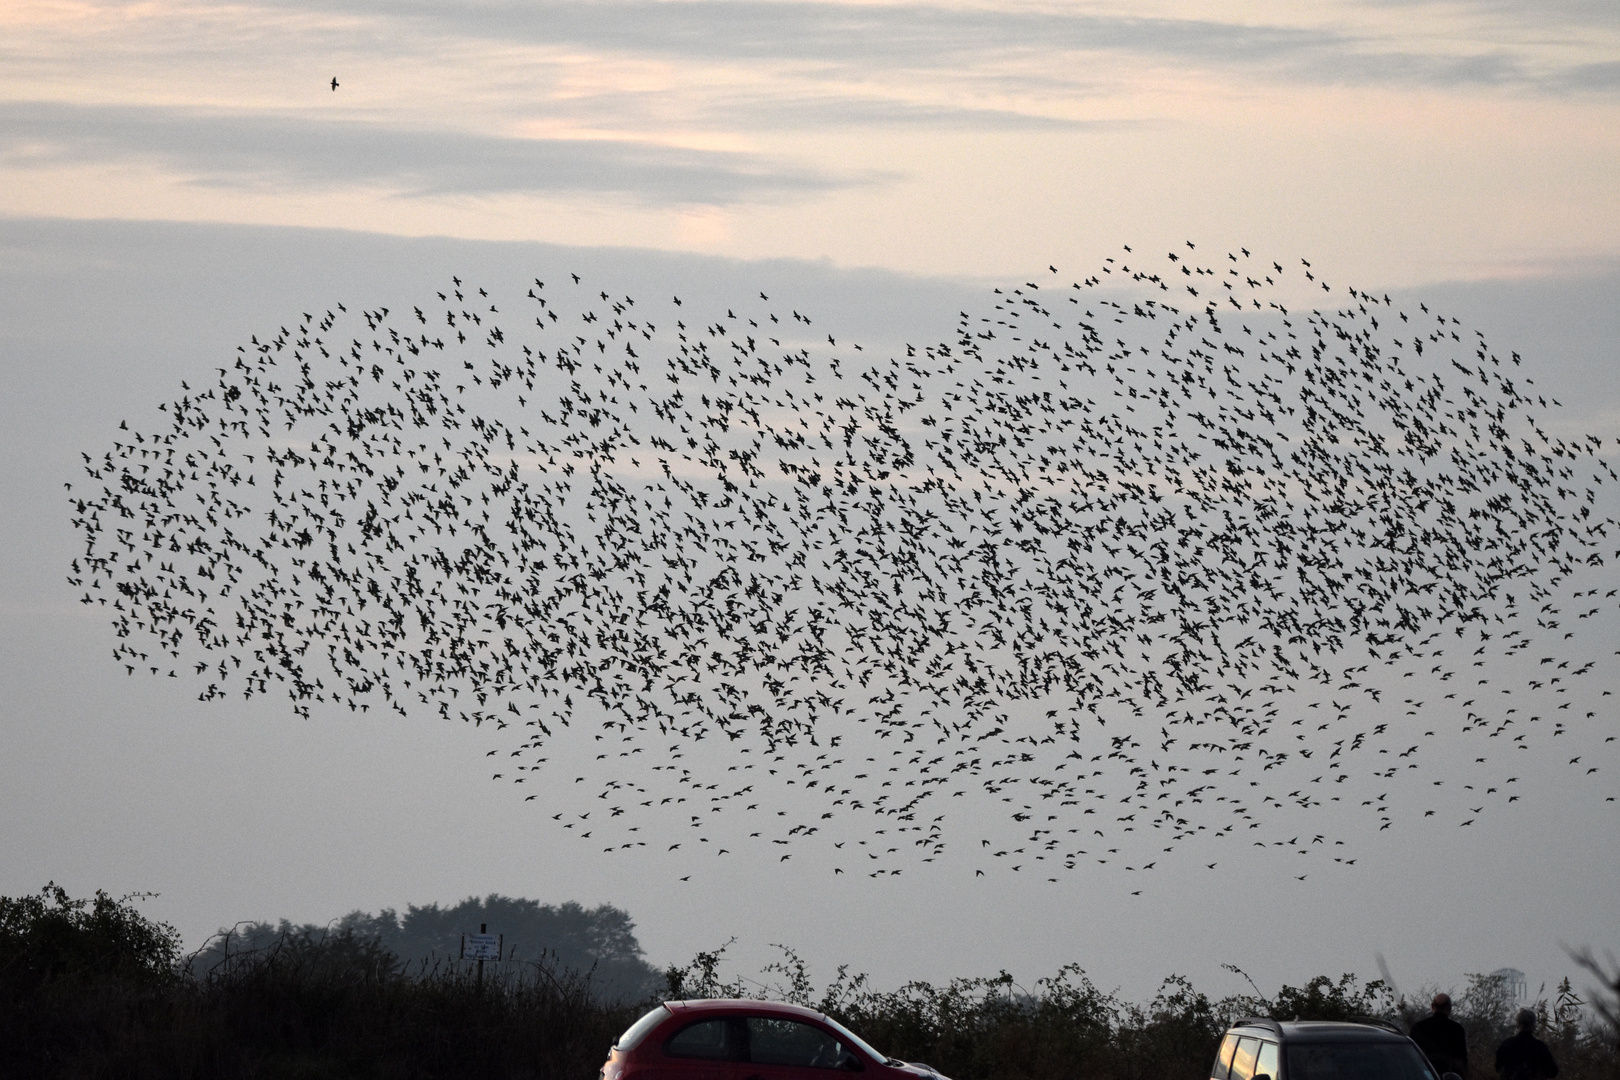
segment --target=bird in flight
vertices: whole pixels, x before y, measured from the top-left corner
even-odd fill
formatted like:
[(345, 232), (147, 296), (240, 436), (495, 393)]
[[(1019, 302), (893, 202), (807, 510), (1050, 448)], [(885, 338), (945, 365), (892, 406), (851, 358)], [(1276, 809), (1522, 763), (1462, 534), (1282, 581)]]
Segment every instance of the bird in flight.
[(334, 76), (331, 80), (330, 84), (331, 90), (335, 92), (340, 85), (338, 79)]

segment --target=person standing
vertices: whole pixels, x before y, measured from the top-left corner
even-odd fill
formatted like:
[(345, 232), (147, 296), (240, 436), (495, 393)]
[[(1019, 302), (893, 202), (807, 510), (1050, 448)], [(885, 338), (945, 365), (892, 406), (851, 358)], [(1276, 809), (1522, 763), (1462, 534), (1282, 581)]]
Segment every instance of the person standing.
[(1448, 994), (1438, 992), (1432, 1000), (1431, 1015), (1415, 1023), (1409, 1034), (1439, 1074), (1454, 1073), (1466, 1079), (1468, 1075), (1468, 1058), (1466, 1034), (1461, 1024), (1451, 1019), (1452, 1003)]
[(1504, 1080), (1550, 1080), (1558, 1075), (1558, 1067), (1547, 1044), (1536, 1038), (1533, 1033), (1537, 1023), (1537, 1013), (1525, 1007), (1517, 1013), (1517, 1033), (1503, 1041), (1496, 1054), (1495, 1069)]

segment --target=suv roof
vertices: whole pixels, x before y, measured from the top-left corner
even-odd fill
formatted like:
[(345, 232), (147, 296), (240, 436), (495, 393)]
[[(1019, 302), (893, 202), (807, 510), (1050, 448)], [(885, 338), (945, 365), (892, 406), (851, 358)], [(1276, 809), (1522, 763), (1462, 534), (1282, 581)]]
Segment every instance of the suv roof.
[(1245, 1018), (1234, 1023), (1229, 1031), (1257, 1035), (1264, 1034), (1285, 1043), (1406, 1042), (1408, 1037), (1388, 1021), (1368, 1017), (1349, 1022), (1309, 1021), (1291, 1021), (1281, 1022), (1267, 1018)]

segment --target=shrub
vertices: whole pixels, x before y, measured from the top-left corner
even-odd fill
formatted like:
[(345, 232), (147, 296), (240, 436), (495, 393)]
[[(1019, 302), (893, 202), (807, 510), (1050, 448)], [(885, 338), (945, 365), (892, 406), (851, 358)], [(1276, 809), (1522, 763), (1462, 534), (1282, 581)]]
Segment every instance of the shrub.
[(35, 992), (47, 985), (64, 980), (111, 978), (126, 982), (159, 983), (174, 979), (180, 952), (180, 938), (172, 926), (147, 919), (129, 903), (136, 895), (116, 900), (99, 890), (92, 900), (73, 900), (53, 881), (38, 894), (16, 898), (0, 897), (0, 984), (14, 992)]

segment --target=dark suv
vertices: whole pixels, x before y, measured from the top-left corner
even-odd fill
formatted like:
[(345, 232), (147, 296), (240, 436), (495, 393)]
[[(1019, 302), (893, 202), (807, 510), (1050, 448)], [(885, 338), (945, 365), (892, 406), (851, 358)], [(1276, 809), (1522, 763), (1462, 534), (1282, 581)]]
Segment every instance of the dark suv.
[(1261, 1018), (1239, 1020), (1224, 1036), (1211, 1073), (1211, 1080), (1442, 1080), (1413, 1041), (1390, 1024), (1374, 1020), (1359, 1022), (1282, 1022)]

